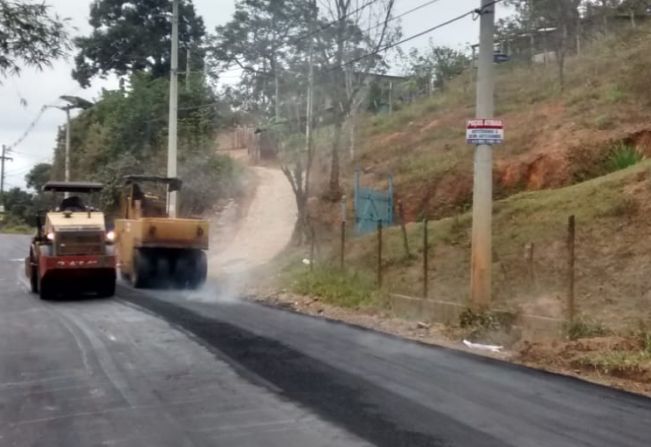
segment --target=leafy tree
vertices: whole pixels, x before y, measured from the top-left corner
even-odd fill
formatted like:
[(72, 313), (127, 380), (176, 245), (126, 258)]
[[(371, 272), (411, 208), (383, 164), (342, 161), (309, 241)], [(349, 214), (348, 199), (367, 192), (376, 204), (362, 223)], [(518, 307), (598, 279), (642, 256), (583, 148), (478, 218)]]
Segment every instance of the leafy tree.
[(31, 219), (35, 214), (34, 209), (33, 198), (31, 194), (17, 187), (14, 187), (4, 193), (3, 199), (5, 206), (5, 211), (8, 219), (14, 223), (23, 224), (29, 223)]
[[(114, 91), (104, 91), (99, 101), (72, 120), (71, 161), (71, 179), (101, 181), (105, 186), (102, 196), (102, 206), (109, 212), (116, 210), (124, 176), (130, 174), (164, 174), (166, 170), (169, 90), (169, 80), (165, 78), (155, 78), (149, 73), (137, 73), (131, 76), (124, 87)], [(210, 89), (202, 79), (190, 82), (189, 88), (180, 90), (179, 99), (178, 146), (181, 178), (191, 186), (195, 176), (198, 181), (204, 178), (197, 164), (193, 165), (196, 169), (182, 172), (181, 167), (194, 160), (205, 160), (204, 168), (211, 161), (207, 157), (214, 151), (214, 136), (221, 116), (228, 112), (225, 106), (218, 102)], [(63, 177), (65, 128), (59, 132), (53, 167), (53, 176), (58, 179)], [(198, 202), (205, 208), (211, 206), (212, 194), (197, 194), (193, 199), (192, 211), (199, 209)], [(225, 176), (222, 182), (235, 182), (235, 172), (232, 177)], [(211, 190), (210, 193), (222, 194), (226, 189)], [(209, 183), (203, 180), (202, 187), (208, 188)]]
[(51, 13), (51, 6), (42, 2), (0, 0), (0, 76), (5, 77), (9, 74), (17, 75), (20, 71), (21, 65), (32, 66), (40, 69), (50, 65), (51, 61), (63, 56), (68, 47), (68, 37), (65, 27), (66, 21)]
[[(79, 49), (75, 59), (75, 68), (72, 76), (84, 87), (88, 86), (91, 78), (98, 75), (104, 76), (112, 72), (121, 77), (145, 70), (154, 77), (162, 77), (169, 74), (170, 64), (171, 32), (171, 2), (167, 0), (132, 1), (124, 0), (96, 0), (90, 6), (90, 23), (94, 30), (89, 36), (76, 38), (74, 42)], [(192, 65), (195, 69), (203, 67), (203, 51), (201, 47), (205, 31), (203, 20), (196, 14), (191, 0), (181, 0), (180, 5), (179, 36), (180, 48), (190, 49), (193, 56)]]
[(340, 183), (340, 168), (341, 149), (343, 145), (342, 132), (345, 121), (353, 115), (361, 103), (360, 99), (371, 76), (371, 72), (381, 72), (385, 68), (384, 61), (380, 52), (384, 47), (397, 39), (400, 34), (399, 28), (390, 25), (395, 0), (382, 0), (374, 2), (362, 2), (351, 0), (328, 0), (321, 3), (326, 11), (326, 20), (333, 25), (324, 32), (317, 35), (320, 46), (318, 55), (323, 59), (323, 68), (328, 77), (328, 95), (336, 111), (333, 115), (333, 136), (330, 154), (330, 174), (328, 198), (334, 201), (339, 200), (342, 194)]
[(41, 191), (46, 182), (51, 179), (52, 169), (52, 165), (48, 163), (39, 163), (34, 166), (25, 176), (26, 187), (32, 189), (38, 193)]
[[(235, 66), (244, 69), (244, 74), (240, 87), (244, 89), (240, 95), (240, 102), (246, 105), (249, 110), (256, 110), (263, 115), (273, 114), (276, 120), (280, 119), (281, 109), (281, 85), (288, 69), (289, 60), (298, 53), (305, 55), (305, 37), (308, 32), (308, 22), (313, 9), (309, 2), (302, 0), (242, 0), (236, 3), (236, 10), (231, 21), (225, 25), (217, 27), (211, 43), (211, 53), (217, 68), (222, 69)], [(291, 85), (288, 81), (285, 86)]]
[(460, 75), (468, 66), (470, 59), (464, 53), (449, 47), (441, 46), (436, 46), (430, 41), (429, 48), (423, 52), (419, 52), (417, 48), (412, 48), (409, 53), (407, 59), (407, 73), (412, 77), (416, 79), (419, 90), (426, 90), (428, 83), (433, 79), (434, 86), (439, 89), (444, 89), (448, 81)]
[[(527, 33), (542, 28), (550, 28), (554, 30), (551, 36), (551, 44), (556, 55), (560, 88), (564, 89), (565, 79), (565, 63), (572, 36), (577, 36), (580, 31), (579, 26), (581, 16), (579, 11), (585, 0), (510, 0), (508, 3), (515, 7), (517, 18), (512, 23), (519, 23)], [(611, 0), (599, 0), (605, 3)]]

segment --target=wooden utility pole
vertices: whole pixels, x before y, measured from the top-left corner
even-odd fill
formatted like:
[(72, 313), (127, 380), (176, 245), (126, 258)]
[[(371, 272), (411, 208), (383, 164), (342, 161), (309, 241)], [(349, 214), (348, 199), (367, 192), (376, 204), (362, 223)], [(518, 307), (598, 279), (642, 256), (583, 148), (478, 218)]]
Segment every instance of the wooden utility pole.
[[(489, 307), (491, 299), (492, 237), (492, 171), (493, 167), (492, 158), (492, 146), (483, 144), (475, 147), (474, 166), (473, 206), (470, 307), (476, 311), (484, 311)], [(482, 0), (480, 12), (480, 41), (478, 63), (476, 114), (478, 119), (489, 119), (493, 117), (494, 111), (494, 91), (495, 87), (494, 66), (494, 46), (495, 2), (491, 0)]]

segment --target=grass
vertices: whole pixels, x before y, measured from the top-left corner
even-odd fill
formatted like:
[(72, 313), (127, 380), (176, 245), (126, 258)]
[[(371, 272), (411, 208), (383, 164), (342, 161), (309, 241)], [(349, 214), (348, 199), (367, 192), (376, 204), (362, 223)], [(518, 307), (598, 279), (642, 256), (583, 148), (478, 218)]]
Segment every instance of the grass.
[(620, 142), (614, 145), (606, 161), (606, 165), (609, 172), (612, 172), (625, 169), (638, 163), (644, 159), (644, 156), (636, 150), (636, 148), (628, 144)]
[(4, 225), (0, 226), (0, 233), (9, 234), (31, 234), (35, 230), (27, 225), (21, 224), (11, 225)]
[(568, 338), (571, 340), (577, 340), (583, 338), (587, 338), (605, 336), (611, 334), (610, 330), (598, 322), (590, 321), (584, 319), (578, 320), (568, 325), (567, 330)]
[(293, 292), (304, 295), (320, 297), (327, 303), (343, 307), (354, 308), (367, 307), (377, 303), (379, 296), (372, 278), (364, 274), (343, 272), (333, 267), (325, 266), (317, 266), (311, 271), (307, 269), (295, 270), (291, 275), (292, 280), (291, 287)]
[(648, 372), (651, 368), (651, 353), (644, 351), (637, 351), (633, 352), (625, 351), (612, 351), (603, 353), (592, 353), (581, 357), (577, 360), (577, 364), (585, 368), (593, 369), (601, 374), (618, 376), (619, 377), (638, 378)]

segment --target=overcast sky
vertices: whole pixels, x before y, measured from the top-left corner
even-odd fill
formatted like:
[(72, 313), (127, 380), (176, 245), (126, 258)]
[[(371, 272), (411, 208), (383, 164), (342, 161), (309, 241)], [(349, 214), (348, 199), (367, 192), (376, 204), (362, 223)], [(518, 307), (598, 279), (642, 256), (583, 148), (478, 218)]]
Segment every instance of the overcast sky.
[[(72, 58), (56, 62), (52, 67), (41, 72), (29, 69), (24, 69), (20, 76), (0, 80), (0, 144), (11, 145), (26, 131), (44, 104), (58, 104), (58, 97), (65, 94), (79, 96), (92, 100), (97, 99), (103, 88), (114, 88), (118, 85), (115, 79), (95, 80), (90, 88), (83, 89), (71, 78)], [(6, 187), (24, 186), (24, 176), (34, 164), (45, 161), (51, 161), (57, 128), (65, 122), (65, 113), (57, 109), (48, 109), (22, 143), (16, 147), (11, 155), (14, 160), (6, 165)], [(404, 37), (415, 34), (479, 6), (480, 0), (440, 0), (401, 19)], [(436, 44), (462, 48), (477, 41), (479, 23), (468, 18), (414, 40), (404, 45), (405, 49), (425, 46), (430, 38)], [(88, 19), (91, 0), (46, 0), (60, 16), (69, 18), (73, 35), (88, 34), (90, 30)], [(194, 0), (196, 10), (203, 18), (209, 32), (230, 19), (234, 10), (235, 0)], [(428, 1), (426, 0), (396, 0), (396, 16)], [(498, 5), (498, 17), (505, 15), (504, 9)], [(26, 101), (27, 105), (22, 105), (22, 100)]]

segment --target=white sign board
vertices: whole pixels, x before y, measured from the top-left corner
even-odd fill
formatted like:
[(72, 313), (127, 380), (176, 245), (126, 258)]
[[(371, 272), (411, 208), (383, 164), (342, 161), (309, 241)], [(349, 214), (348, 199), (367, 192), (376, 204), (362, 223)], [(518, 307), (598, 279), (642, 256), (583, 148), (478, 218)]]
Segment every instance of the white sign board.
[(466, 131), (466, 139), (468, 144), (481, 145), (491, 145), (504, 143), (504, 130), (502, 120), (488, 119), (477, 119), (468, 121)]

